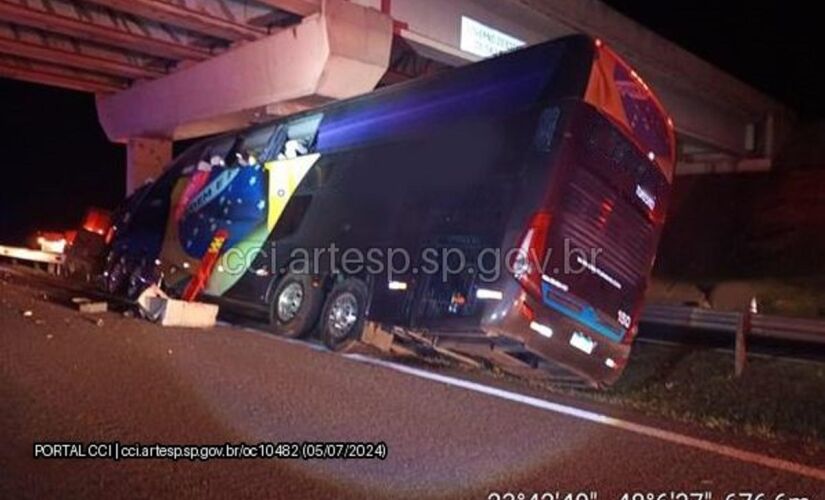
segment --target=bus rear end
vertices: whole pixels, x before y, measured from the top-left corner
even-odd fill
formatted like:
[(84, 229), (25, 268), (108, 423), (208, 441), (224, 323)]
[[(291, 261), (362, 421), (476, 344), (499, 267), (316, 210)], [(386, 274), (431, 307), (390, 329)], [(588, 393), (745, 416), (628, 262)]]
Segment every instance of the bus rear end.
[[(674, 156), (672, 123), (643, 81), (615, 55), (599, 46), (593, 71), (601, 74), (591, 79), (587, 99), (567, 101), (551, 111), (560, 117), (548, 158), (546, 188), (520, 219), (519, 233), (510, 252), (509, 275), (502, 283), (502, 299), (485, 311), (482, 325), (488, 335), (514, 337), (539, 358), (559, 365), (597, 385), (613, 384), (626, 365), (667, 209)], [(594, 80), (599, 87), (597, 98), (593, 97)]]

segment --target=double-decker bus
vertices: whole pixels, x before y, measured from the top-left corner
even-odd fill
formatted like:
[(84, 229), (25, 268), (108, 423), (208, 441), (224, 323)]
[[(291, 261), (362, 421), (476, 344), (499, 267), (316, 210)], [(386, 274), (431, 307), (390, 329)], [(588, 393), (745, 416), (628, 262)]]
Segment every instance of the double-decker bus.
[[(317, 335), (333, 349), (358, 338), (367, 321), (421, 331), (446, 344), (531, 367), (561, 369), (596, 385), (613, 383), (626, 364), (666, 212), (675, 160), (674, 125), (647, 84), (611, 49), (589, 36), (574, 35), (269, 122), (200, 142), (178, 157), (125, 213), (115, 235), (105, 275), (109, 290), (126, 291), (128, 281), (162, 274), (165, 288), (180, 293), (198, 279), (205, 298), (237, 310), (266, 316), (276, 334), (294, 337)], [(210, 251), (218, 257), (211, 273), (203, 274), (202, 259)]]

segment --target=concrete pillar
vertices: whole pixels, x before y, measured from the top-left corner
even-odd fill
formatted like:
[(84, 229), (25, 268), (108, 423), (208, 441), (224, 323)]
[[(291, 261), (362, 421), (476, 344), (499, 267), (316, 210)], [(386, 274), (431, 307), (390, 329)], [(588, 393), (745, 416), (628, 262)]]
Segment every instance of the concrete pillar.
[(131, 194), (148, 180), (157, 178), (172, 159), (172, 141), (167, 139), (137, 138), (130, 138), (127, 143), (127, 195)]

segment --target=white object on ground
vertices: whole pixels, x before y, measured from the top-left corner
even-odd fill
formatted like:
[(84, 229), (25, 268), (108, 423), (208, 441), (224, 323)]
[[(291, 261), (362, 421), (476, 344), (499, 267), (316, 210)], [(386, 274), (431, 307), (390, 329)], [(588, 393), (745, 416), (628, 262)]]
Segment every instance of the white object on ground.
[(219, 309), (217, 305), (209, 304), (198, 302), (190, 302), (168, 298), (156, 297), (149, 298), (150, 309), (158, 315), (159, 323), (163, 326), (173, 326), (203, 328), (212, 327), (215, 325), (218, 311)]

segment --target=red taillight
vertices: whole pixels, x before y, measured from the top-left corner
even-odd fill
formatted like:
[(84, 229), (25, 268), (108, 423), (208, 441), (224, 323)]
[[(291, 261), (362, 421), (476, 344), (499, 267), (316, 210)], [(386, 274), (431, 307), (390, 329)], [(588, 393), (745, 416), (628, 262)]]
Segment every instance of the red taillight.
[(536, 297), (541, 297), (541, 278), (545, 261), (547, 257), (547, 241), (551, 219), (550, 213), (545, 211), (535, 212), (530, 219), (527, 227), (519, 240), (517, 250), (511, 264), (511, 270), (516, 278), (527, 292)]

